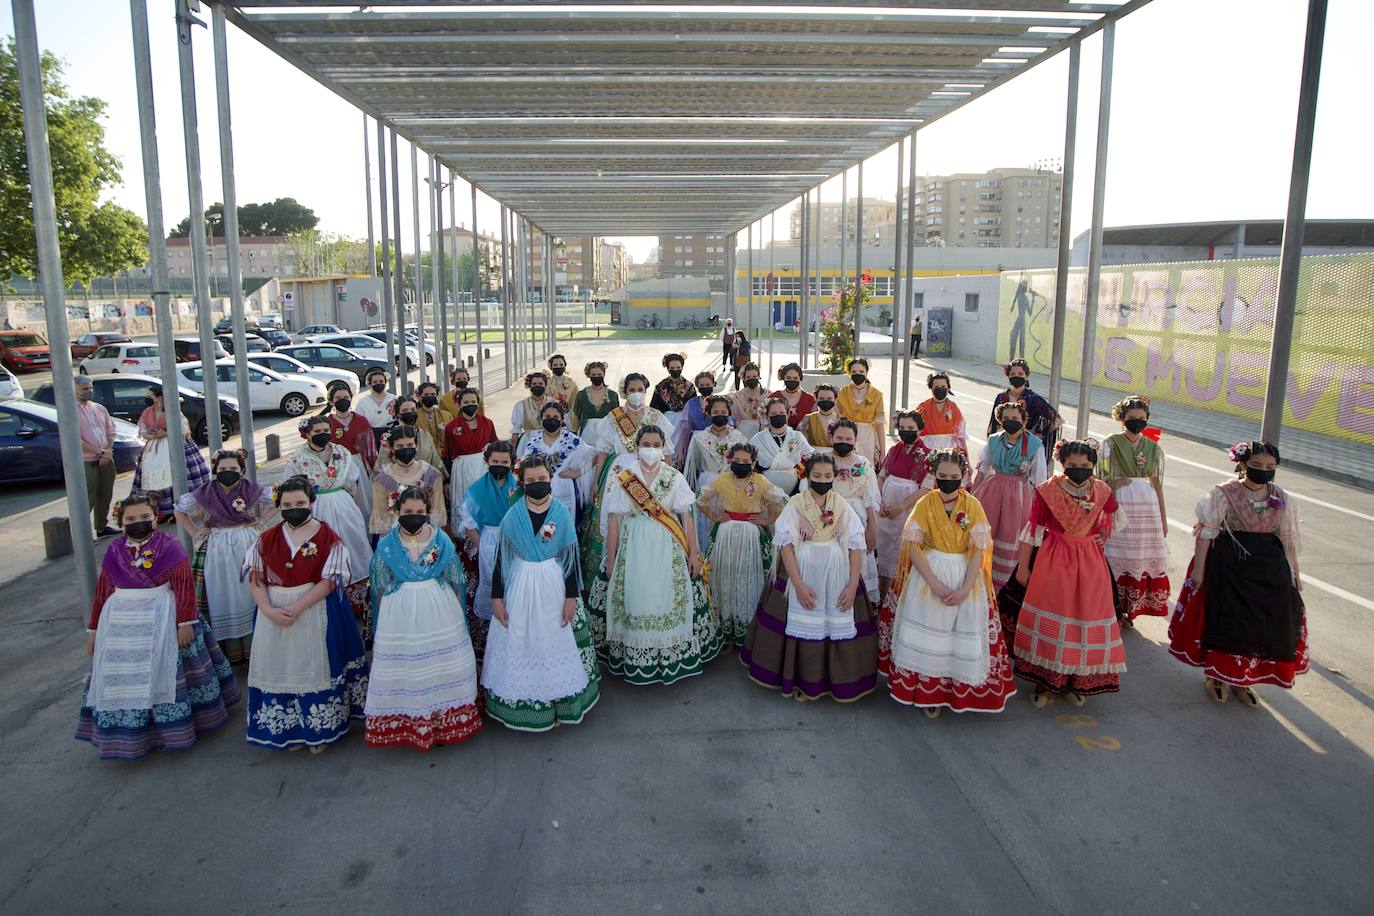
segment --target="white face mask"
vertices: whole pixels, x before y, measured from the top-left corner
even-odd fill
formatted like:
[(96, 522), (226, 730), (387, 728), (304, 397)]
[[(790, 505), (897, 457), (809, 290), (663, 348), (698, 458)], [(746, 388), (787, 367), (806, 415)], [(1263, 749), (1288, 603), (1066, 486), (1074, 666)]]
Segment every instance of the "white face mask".
[(643, 404), (645, 396), (644, 392), (635, 391), (627, 394), (627, 402), (632, 407), (638, 408)]
[(664, 453), (662, 448), (654, 447), (640, 447), (637, 453), (639, 461), (647, 467), (651, 467), (661, 462)]

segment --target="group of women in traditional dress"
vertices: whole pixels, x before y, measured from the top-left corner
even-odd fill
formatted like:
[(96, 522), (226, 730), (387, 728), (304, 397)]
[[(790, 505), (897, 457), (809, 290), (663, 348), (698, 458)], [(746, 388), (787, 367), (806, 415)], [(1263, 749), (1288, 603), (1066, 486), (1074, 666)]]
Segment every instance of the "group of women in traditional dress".
[[(327, 413), (305, 419), (283, 483), (270, 492), (249, 479), (243, 452), (217, 451), (200, 481), (170, 509), (195, 546), (192, 556), (155, 525), (168, 509), (161, 491), (126, 498), (115, 511), (124, 531), (106, 553), (90, 623), (91, 674), (84, 692), (78, 735), (112, 758), (192, 745), (197, 732), (222, 725), (241, 692), (230, 665), (246, 663), (248, 742), (263, 747), (321, 751), (361, 720), (367, 745), (427, 748), (471, 739), (487, 716), (513, 729), (539, 731), (580, 722), (597, 701), (603, 672), (634, 685), (673, 684), (735, 649), (751, 680), (800, 700), (856, 701), (884, 683), (891, 698), (936, 718), (942, 710), (1000, 712), (1019, 678), (1031, 683), (1034, 706), (1117, 691), (1126, 665), (1122, 629), (1138, 616), (1168, 613), (1164, 456), (1146, 398), (1127, 397), (1112, 410), (1123, 431), (1105, 441), (1058, 440), (1055, 411), (1030, 389), (1025, 363), (1008, 363), (986, 444), (972, 460), (966, 423), (944, 371), (927, 377), (931, 398), (890, 418), (861, 358), (849, 363), (850, 383), (803, 391), (800, 365), (783, 366), (778, 390), (765, 394), (756, 364), (740, 366), (741, 391), (717, 395), (712, 372), (684, 378), (685, 356), (666, 354), (659, 382), (633, 371), (612, 388), (604, 361), (585, 365), (586, 388), (572, 382), (561, 354), (529, 376), (503, 439), (460, 367), (443, 396), (432, 382), (386, 402), (390, 423), (378, 426), (354, 411), (348, 389), (334, 390)], [(1256, 441), (1231, 450), (1239, 478), (1217, 487), (1197, 506), (1196, 551), (1169, 627), (1171, 653), (1204, 672), (1208, 695), (1257, 705), (1254, 684), (1289, 686), (1308, 666), (1295, 507), (1273, 480), (1278, 448)]]

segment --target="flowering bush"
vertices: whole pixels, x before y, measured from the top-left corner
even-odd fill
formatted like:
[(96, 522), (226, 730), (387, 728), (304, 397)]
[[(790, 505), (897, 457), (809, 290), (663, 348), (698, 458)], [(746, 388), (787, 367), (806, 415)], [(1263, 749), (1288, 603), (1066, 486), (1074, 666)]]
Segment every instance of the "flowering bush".
[(827, 373), (838, 374), (844, 372), (849, 360), (855, 355), (855, 332), (864, 304), (871, 299), (874, 288), (872, 275), (865, 271), (857, 281), (848, 283), (843, 290), (832, 295), (833, 306), (820, 313), (819, 331), (826, 362), (825, 366)]

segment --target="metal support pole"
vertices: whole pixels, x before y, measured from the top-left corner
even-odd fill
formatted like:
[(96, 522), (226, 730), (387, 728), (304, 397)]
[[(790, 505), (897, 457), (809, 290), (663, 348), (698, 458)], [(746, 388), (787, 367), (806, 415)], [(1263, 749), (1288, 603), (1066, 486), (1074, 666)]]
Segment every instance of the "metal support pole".
[(1076, 432), (1077, 439), (1088, 435), (1094, 366), (1095, 344), (1102, 252), (1103, 224), (1110, 116), (1114, 45), (1115, 20), (1107, 20), (1102, 32), (1103, 39), (1094, 177), (1094, 189), (1082, 350), (1081, 357)]
[[(856, 301), (858, 299), (857, 290), (862, 282), (863, 270), (863, 251), (865, 242), (864, 227), (864, 161), (860, 160), (857, 167), (856, 235), (855, 246)], [(854, 351), (856, 356), (862, 354), (861, 338), (863, 323), (862, 303), (856, 302), (854, 314)]]
[[(823, 231), (822, 206), (822, 187), (817, 185), (815, 206), (811, 208), (811, 217), (808, 224), (813, 231), (814, 246), (809, 261), (813, 282), (808, 284), (811, 289), (809, 316), (810, 321), (807, 326), (808, 349), (812, 351), (817, 365), (819, 366), (822, 346), (819, 331), (820, 324), (819, 315), (822, 311), (821, 302), (823, 270), (821, 260)], [(809, 330), (812, 323), (817, 328), (814, 332)]]
[(848, 168), (841, 173), (841, 197), (839, 223), (839, 246), (838, 285), (842, 290), (846, 284), (847, 276), (847, 263), (848, 225), (847, 219), (848, 209)]
[[(903, 205), (901, 190), (904, 173), (905, 138), (897, 143), (897, 158), (893, 266), (890, 289), (891, 306), (889, 310), (891, 343), (889, 385), (894, 386), (898, 376), (898, 351), (902, 336), (898, 319), (898, 281), (902, 271)], [(895, 431), (895, 423), (889, 423), (888, 428)], [(893, 392), (889, 391), (890, 399)]]
[(1076, 151), (1076, 139), (1081, 58), (1081, 40), (1074, 40), (1070, 45), (1066, 100), (1065, 131), (1058, 230), (1058, 246), (1055, 284), (1050, 377), (1046, 397), (1056, 411), (1060, 410), (1063, 369), (1063, 355), (1066, 330), (1069, 269), (1071, 250), (1071, 221)]
[[(432, 188), (433, 195), (431, 245), (434, 295), (438, 336), (436, 350), (435, 380), (441, 390), (447, 382), (449, 367), (448, 302), (444, 287), (448, 274), (444, 267), (446, 247), (443, 243), (443, 193), (446, 188), (452, 193), (451, 184), (443, 184), (443, 171), (436, 156), (431, 156), (431, 171), (434, 177)], [(457, 299), (456, 284), (452, 290), (455, 303)], [(452, 257), (455, 264), (457, 253), (455, 245)], [(450, 208), (450, 220), (454, 215)]]
[(766, 283), (766, 295), (768, 299), (768, 309), (769, 331), (768, 377), (770, 386), (774, 378), (774, 355), (776, 339), (776, 328), (782, 316), (775, 316), (773, 312), (773, 303), (778, 297), (777, 293), (778, 283), (775, 271), (776, 227), (776, 210), (769, 215), (770, 224), (769, 233), (770, 244), (769, 259), (769, 274), (773, 279), (773, 289), (769, 290)]
[(808, 264), (810, 247), (809, 240), (809, 216), (811, 192), (807, 190), (800, 201), (801, 212), (799, 217), (800, 235), (799, 239), (798, 284), (798, 311), (797, 322), (799, 357), (799, 364), (804, 370), (807, 365), (807, 324), (806, 309), (808, 296), (809, 278)]
[[(422, 246), (419, 185), (420, 179), (418, 168), (419, 163), (417, 146), (413, 141), (410, 145), (412, 181), (412, 210), (414, 242), (415, 314), (417, 329), (417, 338), (420, 344), (417, 354), (421, 381), (427, 377), (423, 346), (424, 280), (422, 261)], [(406, 328), (408, 323), (402, 315), (397, 327), (397, 345), (399, 353), (404, 354), (408, 351)], [(409, 384), (409, 370), (404, 373)], [(406, 366), (406, 361), (402, 358), (402, 366)]]
[(12, 0), (15, 39), (39, 275), (41, 283), (52, 364), (54, 400), (61, 432), (59, 441), (71, 536), (80, 586), (80, 607), (83, 611), (92, 604), (96, 580), (96, 564), (91, 525), (92, 515), (87, 495), (86, 474), (74, 388), (57, 223), (40, 58), (32, 0)]
[(369, 275), (375, 278), (377, 274), (377, 259), (373, 209), (371, 168), (368, 127), (368, 115), (364, 112), (362, 116), (363, 124), (363, 136), (367, 230)]
[[(158, 152), (146, 0), (130, 0), (130, 6), (141, 146), (150, 253), (151, 287), (159, 352), (174, 353), (174, 338), (170, 305), (169, 279), (160, 180), (160, 161)], [(183, 494), (189, 488), (184, 450), (173, 449), (169, 454), (174, 493)], [(179, 386), (179, 377), (174, 359), (159, 362), (166, 404), (166, 392), (173, 392), (174, 399)], [(166, 413), (169, 434), (175, 442), (184, 437), (180, 411)], [(55, 385), (55, 394), (61, 386)]]
[(391, 245), (389, 230), (388, 197), (387, 181), (388, 177), (388, 169), (386, 151), (386, 129), (379, 119), (376, 123), (376, 137), (378, 168), (378, 194), (381, 240), (381, 273), (382, 301), (381, 306), (384, 325), (389, 325), (389, 318), (394, 302)]
[[(908, 221), (906, 242), (905, 277), (906, 284), (903, 323), (905, 346), (905, 355), (902, 362), (902, 374), (900, 403), (903, 410), (908, 407), (909, 399), (911, 362), (910, 331), (912, 326), (915, 297), (915, 277), (914, 262), (917, 221), (916, 216), (916, 185), (917, 179), (916, 156), (918, 134), (914, 131), (911, 135), (908, 163), (907, 205)], [(890, 402), (896, 404), (898, 400), (894, 395)]]
[(1281, 250), (1276, 310), (1265, 404), (1261, 432), (1261, 440), (1277, 445), (1280, 437), (1289, 369), (1305, 226), (1305, 215), (1327, 8), (1327, 0), (1309, 0), (1309, 4), (1289, 192)]
[[(502, 311), (503, 351), (505, 366), (505, 387), (509, 388), (513, 383), (513, 348), (510, 293), (510, 276), (509, 272), (510, 254), (507, 214), (506, 208), (503, 204), (500, 208), (500, 248), (501, 252), (500, 273), (500, 303)], [(476, 233), (477, 191), (474, 184), (472, 190), (474, 221), (474, 245), (476, 245)], [(478, 326), (479, 354), (481, 351), (480, 322)]]
[[(193, 26), (199, 22), (190, 15), (188, 0), (176, 0), (178, 52), (183, 129), (190, 212), (190, 234), (201, 353), (206, 367), (213, 367), (215, 347), (207, 266), (208, 256), (201, 173), (192, 37)], [(211, 453), (222, 447), (222, 430), (215, 371), (204, 371), (202, 375), (208, 437)], [(169, 438), (173, 443), (180, 440), (171, 437), (170, 418), (179, 404), (178, 391), (163, 389), (169, 424)], [(240, 404), (241, 411), (251, 412), (251, 404)], [(174, 358), (174, 352), (165, 352), (164, 358)], [(175, 497), (182, 495), (174, 490)]]
[[(474, 322), (476, 334), (477, 386), (480, 393), (485, 393), (482, 328), (480, 268), (480, 247), (478, 231), (477, 188), (474, 183), (471, 187), (472, 222), (474, 269), (473, 297), (474, 301)], [(505, 386), (509, 387), (511, 383), (511, 376), (509, 358), (509, 333), (507, 329), (506, 338)], [(503, 304), (505, 300), (505, 291), (503, 282), (502, 298)], [(509, 316), (507, 311), (505, 318), (508, 325)], [(504, 246), (504, 228), (502, 234)]]
[[(448, 171), (448, 180), (450, 223), (450, 247), (453, 253), (451, 264), (451, 286), (453, 301), (455, 307), (454, 336), (455, 348), (452, 355), (456, 357), (458, 366), (463, 364), (462, 344), (465, 318), (465, 311), (461, 302), (458, 263), (459, 240), (456, 195), (457, 174), (451, 167)], [(474, 309), (480, 307), (478, 288), (480, 284), (480, 262), (474, 250), (474, 282), (473, 287)], [(447, 386), (450, 369), (446, 367), (443, 382)], [(474, 221), (473, 236), (476, 242), (476, 230)], [(444, 351), (448, 354), (448, 346)]]
[(395, 232), (394, 246), (395, 258), (393, 277), (394, 290), (392, 300), (384, 318), (388, 364), (387, 368), (392, 380), (392, 393), (398, 396), (403, 392), (401, 379), (404, 374), (399, 368), (398, 353), (395, 336), (398, 323), (397, 318), (404, 308), (404, 279), (402, 229), (401, 231), (398, 139), (395, 131), (393, 127), (389, 131), (392, 222)]
[(746, 256), (747, 288), (747, 316), (746, 325), (749, 329), (748, 333), (752, 348), (757, 346), (756, 339), (758, 335), (753, 324), (754, 291), (753, 284), (754, 273), (753, 232), (753, 222), (747, 227), (746, 238), (747, 251)]
[(213, 45), (216, 81), (220, 160), (223, 198), (223, 223), (230, 290), (236, 388), (240, 411), (240, 433), (241, 445), (247, 456), (245, 474), (256, 481), (256, 464), (253, 415), (249, 374), (239, 242), (239, 230), (233, 148), (225, 13), (223, 5), (216, 3), (211, 7)]

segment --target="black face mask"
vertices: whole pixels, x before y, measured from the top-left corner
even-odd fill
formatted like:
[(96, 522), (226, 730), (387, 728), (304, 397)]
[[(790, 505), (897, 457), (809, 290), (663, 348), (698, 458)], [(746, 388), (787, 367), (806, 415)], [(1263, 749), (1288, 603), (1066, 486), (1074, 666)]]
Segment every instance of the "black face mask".
[(783, 383), (787, 391), (796, 391), (800, 385), (800, 380), (796, 379), (786, 379)]
[(1074, 483), (1081, 485), (1092, 477), (1094, 472), (1092, 468), (1074, 467), (1076, 468), (1066, 468), (1064, 472), (1065, 476)]
[(727, 426), (729, 422), (729, 416), (715, 415), (710, 417), (710, 425), (720, 428)]
[(408, 464), (414, 460), (418, 454), (418, 450), (412, 446), (395, 450), (394, 455), (397, 461), (403, 464)]
[(835, 401), (830, 399), (817, 400), (817, 407), (823, 412), (830, 412), (835, 406)]
[(551, 367), (551, 370), (554, 376), (561, 376), (566, 372), (566, 367), (559, 366), (561, 367)]
[(682, 372), (682, 368), (672, 369), (671, 367), (668, 371), (669, 376), (675, 379), (681, 376)]
[(704, 398), (709, 396), (714, 393), (714, 388), (711, 386), (699, 386), (698, 389), (699, 394)]
[(814, 492), (822, 496), (830, 492), (834, 485), (834, 481), (820, 481), (808, 480), (808, 486)]
[(294, 528), (298, 528), (308, 522), (311, 517), (311, 509), (308, 507), (299, 507), (297, 508), (288, 508), (280, 510), (282, 517), (287, 524)]
[(1001, 424), (1002, 429), (1008, 433), (1013, 434), (1021, 430), (1024, 427), (1022, 421), (1016, 420), (1003, 420)]
[(958, 479), (936, 479), (936, 485), (941, 492), (948, 495), (954, 493), (960, 488), (962, 481)]
[(592, 387), (601, 387), (604, 383), (604, 377), (600, 376), (591, 376), (589, 380)]
[(418, 421), (419, 416), (417, 411), (409, 411), (399, 414), (398, 419), (404, 424), (414, 426)]
[(948, 394), (948, 388), (942, 387), (937, 387), (932, 389), (934, 398), (938, 401), (944, 400)]
[(855, 443), (834, 443), (832, 446), (834, 453), (842, 457), (847, 456), (853, 452), (855, 448)]
[(238, 483), (242, 476), (241, 472), (233, 470), (223, 470), (216, 473), (216, 479), (219, 484), (227, 488), (231, 487)]
[(899, 430), (899, 437), (904, 443), (909, 445), (916, 442), (920, 435), (920, 430), (907, 430)]
[(752, 463), (746, 462), (731, 462), (730, 467), (733, 474), (738, 478), (743, 479), (749, 477), (753, 472), (753, 467)]
[(409, 534), (413, 535), (419, 532), (428, 522), (428, 516), (421, 514), (407, 514), (399, 516), (398, 523), (402, 530)]
[(341, 414), (348, 413), (352, 405), (350, 398), (343, 398), (335, 401), (334, 406), (336, 411)]
[(769, 425), (775, 429), (782, 429), (787, 425), (788, 417), (785, 415), (775, 415), (769, 417)]
[(511, 468), (503, 465), (490, 465), (489, 470), (492, 477), (498, 481), (504, 481), (510, 474)]
[(453, 381), (453, 386), (456, 390), (461, 391), (469, 387), (468, 379), (464, 378)]
[(374, 382), (369, 385), (373, 392), (380, 393), (384, 391), (386, 386), (384, 382)]
[(759, 386), (759, 380), (754, 378), (749, 378), (744, 381), (745, 388), (754, 389)]
[(1268, 484), (1274, 479), (1275, 471), (1271, 469), (1265, 470), (1247, 467), (1246, 470), (1246, 478), (1251, 482), (1257, 484)]
[(850, 376), (852, 381), (855, 385), (863, 385), (866, 381), (866, 375), (860, 373), (856, 373)]
[(124, 526), (124, 532), (129, 539), (135, 541), (142, 541), (148, 538), (152, 532), (155, 524), (152, 521), (130, 522)]
[(426, 408), (434, 408), (438, 403), (438, 398), (431, 395), (422, 397), (421, 402)]
[(310, 439), (311, 443), (318, 448), (322, 448), (328, 444), (331, 437), (329, 432), (320, 432), (312, 435)]
[(1125, 421), (1124, 424), (1125, 429), (1132, 434), (1137, 435), (1141, 433), (1148, 425), (1148, 421), (1144, 419), (1133, 418)]
[(532, 396), (536, 398), (543, 397), (546, 391), (546, 387), (537, 385), (535, 386), (531, 386), (530, 391)]
[(531, 499), (537, 502), (549, 496), (551, 492), (551, 482), (547, 481), (536, 481), (526, 484), (524, 487), (526, 495)]
[(1009, 383), (1010, 387), (1018, 389), (1027, 386), (1027, 379), (1018, 376), (1016, 377), (1009, 377)]
[(562, 426), (562, 422), (559, 418), (549, 417), (541, 421), (542, 428), (547, 432), (553, 433), (559, 430)]
[(475, 417), (478, 411), (478, 405), (474, 404), (470, 404), (468, 405), (463, 405), (461, 408), (462, 413), (469, 417)]

